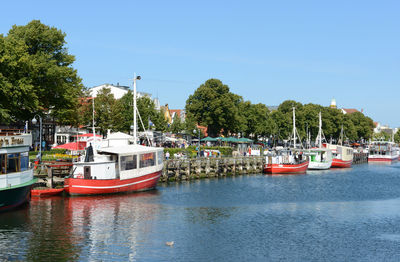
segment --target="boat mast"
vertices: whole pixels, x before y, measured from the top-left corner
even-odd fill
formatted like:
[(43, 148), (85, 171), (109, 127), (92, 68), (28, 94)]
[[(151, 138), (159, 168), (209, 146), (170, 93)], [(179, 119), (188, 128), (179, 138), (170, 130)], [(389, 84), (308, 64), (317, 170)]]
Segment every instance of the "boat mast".
[(296, 133), (295, 118), (295, 107), (293, 107), (293, 134), (294, 148), (296, 148)]
[[(93, 148), (95, 153), (96, 151), (96, 147), (95, 142), (96, 144), (95, 128), (95, 114), (94, 99), (94, 95), (92, 98), (92, 125), (93, 141)], [(78, 143), (77, 145), (78, 147), (79, 141), (76, 142)]]
[(322, 148), (322, 121), (321, 112), (319, 112), (319, 129), (318, 138), (319, 148)]
[(137, 106), (136, 89), (136, 73), (134, 73), (133, 90), (133, 127), (134, 145), (138, 144), (137, 143), (137, 121), (136, 110)]

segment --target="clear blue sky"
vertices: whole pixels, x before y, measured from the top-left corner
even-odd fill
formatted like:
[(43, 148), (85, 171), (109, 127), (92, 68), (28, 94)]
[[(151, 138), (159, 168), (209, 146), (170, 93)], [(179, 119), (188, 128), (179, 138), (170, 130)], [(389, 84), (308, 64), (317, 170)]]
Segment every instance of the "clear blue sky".
[(231, 91), (254, 103), (277, 105), (288, 98), (304, 103), (316, 103), (328, 106), (331, 99), (336, 98), (339, 107), (361, 109), (375, 121), (395, 127), (400, 126), (399, 108), (400, 92), (400, 1), (319, 1), (227, 1), (80, 1), (6, 1), (1, 4), (0, 33), (6, 34), (13, 24), (24, 25), (36, 18), (45, 24), (57, 27), (67, 34), (68, 50), (77, 57), (74, 65), (86, 86), (90, 87), (106, 83), (130, 85), (134, 72), (142, 76), (137, 90), (151, 93), (160, 99), (162, 104), (168, 103), (172, 109), (184, 108), (186, 100), (200, 84), (210, 78), (218, 78), (230, 87)]

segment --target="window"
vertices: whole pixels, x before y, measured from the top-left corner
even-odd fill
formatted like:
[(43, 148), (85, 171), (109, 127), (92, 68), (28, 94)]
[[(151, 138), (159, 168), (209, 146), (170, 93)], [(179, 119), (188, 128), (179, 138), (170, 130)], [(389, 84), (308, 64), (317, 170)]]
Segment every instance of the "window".
[(122, 156), (120, 157), (121, 167), (121, 171), (136, 169), (137, 167), (137, 157), (136, 155), (132, 155), (130, 156)]
[(158, 162), (157, 160), (158, 165), (162, 164), (163, 162), (163, 160), (164, 156), (163, 151), (159, 150), (161, 151), (158, 151), (157, 156), (158, 160), (157, 158)]
[(25, 153), (21, 153), (21, 171), (25, 171), (28, 170), (29, 166), (29, 157), (28, 152), (23, 152)]
[(140, 156), (140, 168), (148, 167), (156, 165), (155, 164), (155, 153), (153, 152), (154, 153), (150, 153), (142, 154)]
[(18, 153), (16, 154), (8, 154), (7, 157), (7, 173), (18, 172), (20, 171), (20, 157)]

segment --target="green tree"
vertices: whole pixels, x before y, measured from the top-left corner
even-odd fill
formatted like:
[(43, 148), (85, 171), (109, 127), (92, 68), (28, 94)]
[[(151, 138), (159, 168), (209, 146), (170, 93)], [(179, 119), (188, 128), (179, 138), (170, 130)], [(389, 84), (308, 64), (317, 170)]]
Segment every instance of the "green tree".
[(185, 128), (185, 127), (181, 120), (181, 118), (176, 114), (173, 119), (173, 121), (170, 128), (172, 133), (176, 133), (174, 134), (181, 133)]
[(65, 33), (55, 28), (43, 24), (38, 20), (34, 20), (24, 26), (18, 26), (14, 25), (6, 37), (0, 35), (0, 90), (1, 120), (7, 120), (14, 121), (31, 119), (34, 113), (42, 114), (49, 111), (54, 117), (67, 121), (71, 118), (73, 123), (77, 113), (73, 111), (78, 108), (79, 98), (82, 94), (82, 90), (83, 86), (76, 70), (72, 68), (72, 64), (75, 60), (74, 56), (70, 55), (65, 47)]
[(102, 135), (106, 135), (108, 129), (114, 130), (114, 125), (113, 127), (114, 122), (115, 112), (115, 100), (114, 96), (109, 88), (102, 88), (97, 94), (97, 96), (94, 101), (95, 113), (95, 126), (99, 128)]
[(394, 136), (394, 139), (395, 143), (400, 143), (400, 131), (397, 131)]
[(208, 127), (208, 134), (211, 136), (217, 136), (222, 131), (226, 134), (230, 132), (236, 132), (240, 130), (239, 117), (239, 105), (242, 101), (241, 97), (230, 92), (228, 86), (223, 84), (219, 79), (209, 79), (196, 90), (193, 95), (190, 95), (186, 102), (186, 112), (192, 115), (197, 123)]

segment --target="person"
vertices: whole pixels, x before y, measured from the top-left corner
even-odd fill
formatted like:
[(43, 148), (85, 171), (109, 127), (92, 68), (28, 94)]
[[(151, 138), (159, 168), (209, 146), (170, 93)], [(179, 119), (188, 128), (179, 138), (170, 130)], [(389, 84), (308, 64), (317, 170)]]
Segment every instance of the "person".
[(46, 147), (46, 142), (44, 139), (42, 142), (42, 150), (45, 151)]
[(169, 160), (170, 154), (167, 150), (165, 157), (166, 155), (166, 160)]

